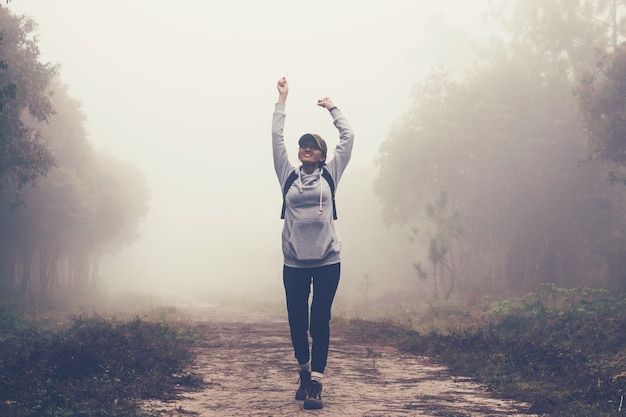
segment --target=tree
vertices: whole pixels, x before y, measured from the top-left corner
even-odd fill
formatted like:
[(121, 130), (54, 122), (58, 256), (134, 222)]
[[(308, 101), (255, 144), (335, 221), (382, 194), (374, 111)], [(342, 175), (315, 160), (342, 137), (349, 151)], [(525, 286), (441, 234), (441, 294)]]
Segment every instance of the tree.
[[(611, 285), (605, 266), (596, 256), (601, 241), (599, 233), (607, 233), (613, 228), (624, 230), (626, 218), (613, 223), (594, 214), (620, 203), (620, 198), (611, 195), (608, 184), (603, 180), (604, 168), (597, 164), (578, 166), (585, 149), (582, 125), (572, 91), (576, 77), (588, 63), (589, 51), (596, 42), (606, 42), (607, 38), (595, 21), (588, 2), (557, 2), (563, 9), (551, 3), (526, 1), (517, 3), (507, 27), (515, 29), (505, 41), (493, 43), (493, 53), (474, 74), (461, 81), (451, 79), (445, 72), (437, 71), (417, 87), (413, 106), (394, 128), (381, 148), (378, 160), (380, 170), (375, 189), (384, 203), (386, 218), (392, 223), (409, 224), (417, 223), (433, 237), (423, 248), (425, 258), (444, 267), (438, 270), (438, 280), (446, 272), (448, 281), (460, 277), (461, 288), (480, 286), (498, 291), (508, 290), (527, 291), (546, 281), (564, 285)], [(444, 193), (448, 206), (459, 212), (458, 216), (434, 216), (427, 213), (428, 204)], [(559, 31), (569, 23), (575, 23), (578, 30), (575, 42)], [(453, 227), (457, 234), (441, 234)], [(544, 40), (541, 33), (555, 34)]]
[(21, 193), (26, 186), (34, 184), (37, 179), (46, 174), (53, 165), (54, 161), (48, 145), (37, 130), (23, 125), (22, 116), (27, 113), (41, 121), (47, 120), (53, 112), (49, 97), (49, 84), (57, 71), (57, 67), (39, 62), (39, 50), (33, 32), (37, 26), (30, 18), (13, 16), (6, 7), (0, 7), (0, 162), (0, 193), (15, 193), (15, 203), (20, 203)]
[(45, 298), (54, 290), (76, 293), (97, 286), (99, 259), (105, 251), (115, 249), (136, 239), (139, 222), (147, 212), (148, 188), (143, 174), (136, 168), (94, 151), (88, 141), (84, 123), (86, 119), (79, 102), (69, 96), (67, 86), (62, 85), (56, 77), (57, 67), (40, 63), (35, 31), (37, 25), (29, 18), (12, 16), (7, 8), (0, 6), (1, 41), (0, 46), (0, 294), (4, 297)]
[(612, 180), (618, 179), (626, 184), (626, 178), (618, 173), (621, 169), (626, 168), (626, 48), (617, 48), (613, 53), (600, 52), (597, 64), (597, 69), (586, 74), (582, 79), (577, 90), (579, 105), (588, 135), (588, 158), (592, 159), (599, 158), (609, 161), (618, 170), (613, 172)]
[(67, 88), (56, 79), (52, 82), (54, 114), (46, 124), (33, 117), (24, 117), (25, 125), (40, 132), (47, 139), (54, 150), (57, 163), (39, 183), (38, 187), (24, 190), (23, 198), (26, 204), (22, 207), (5, 211), (0, 217), (0, 285), (3, 293), (17, 297), (45, 299), (53, 292), (76, 293), (98, 289), (98, 261), (106, 251), (114, 250), (135, 241), (139, 224), (146, 213), (149, 194), (145, 178), (139, 170), (108, 155), (95, 152), (87, 140), (87, 133), (84, 127), (85, 116), (78, 101), (69, 96)]

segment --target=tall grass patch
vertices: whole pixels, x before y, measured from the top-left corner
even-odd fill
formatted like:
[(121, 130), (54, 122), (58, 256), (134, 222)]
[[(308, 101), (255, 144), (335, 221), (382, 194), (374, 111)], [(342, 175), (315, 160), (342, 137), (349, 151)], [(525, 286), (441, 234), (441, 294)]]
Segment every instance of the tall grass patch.
[(177, 386), (199, 384), (199, 380), (183, 374), (185, 367), (193, 360), (190, 348), (194, 340), (193, 328), (177, 323), (152, 322), (138, 318), (126, 321), (110, 320), (99, 317), (75, 317), (68, 323), (55, 328), (43, 327), (24, 321), (12, 309), (0, 308), (0, 415), (7, 417), (38, 416), (144, 416), (138, 406), (140, 400), (149, 398), (170, 399), (177, 395)]

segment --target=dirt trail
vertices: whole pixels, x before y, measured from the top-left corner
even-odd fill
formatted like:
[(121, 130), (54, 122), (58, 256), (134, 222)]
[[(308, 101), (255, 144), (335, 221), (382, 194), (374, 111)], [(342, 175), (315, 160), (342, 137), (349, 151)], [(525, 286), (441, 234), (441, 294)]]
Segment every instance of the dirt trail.
[(192, 371), (200, 375), (208, 385), (201, 391), (185, 393), (182, 399), (171, 403), (152, 401), (145, 404), (146, 410), (158, 410), (169, 416), (258, 416), (271, 417), (322, 416), (379, 417), (386, 416), (488, 417), (505, 416), (530, 416), (522, 412), (528, 405), (493, 398), (483, 387), (465, 378), (452, 376), (445, 367), (433, 364), (427, 358), (404, 354), (392, 348), (354, 342), (349, 336), (331, 329), (331, 345), (322, 394), (324, 409), (312, 411), (303, 410), (302, 403), (293, 397), (297, 385), (298, 375), (289, 339), (288, 326), (285, 319), (266, 314), (253, 314), (229, 308), (206, 307), (190, 309), (189, 315), (199, 322), (206, 333), (205, 344), (199, 347), (197, 360)]

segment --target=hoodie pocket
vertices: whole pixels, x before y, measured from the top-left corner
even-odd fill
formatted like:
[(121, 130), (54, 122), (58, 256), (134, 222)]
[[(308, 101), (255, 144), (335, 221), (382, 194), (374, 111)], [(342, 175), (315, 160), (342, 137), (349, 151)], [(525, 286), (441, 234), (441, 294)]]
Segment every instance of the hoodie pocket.
[(289, 243), (295, 255), (296, 259), (304, 261), (311, 260), (319, 260), (325, 258), (332, 249), (333, 237), (332, 229), (330, 221), (293, 221)]

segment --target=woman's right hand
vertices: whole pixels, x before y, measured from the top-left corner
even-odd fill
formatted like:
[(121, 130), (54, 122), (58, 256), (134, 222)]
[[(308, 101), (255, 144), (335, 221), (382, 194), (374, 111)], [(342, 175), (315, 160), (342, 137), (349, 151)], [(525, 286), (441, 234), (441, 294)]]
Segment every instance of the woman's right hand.
[(277, 88), (279, 93), (279, 102), (285, 102), (287, 97), (289, 88), (288, 83), (285, 77), (284, 77), (280, 79), (279, 79), (277, 84)]

